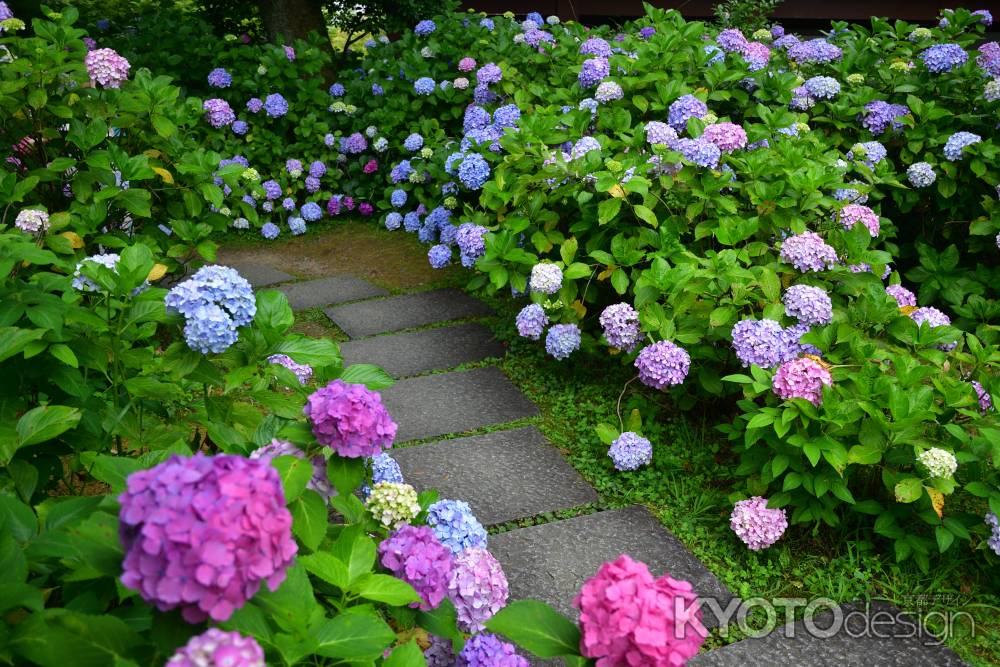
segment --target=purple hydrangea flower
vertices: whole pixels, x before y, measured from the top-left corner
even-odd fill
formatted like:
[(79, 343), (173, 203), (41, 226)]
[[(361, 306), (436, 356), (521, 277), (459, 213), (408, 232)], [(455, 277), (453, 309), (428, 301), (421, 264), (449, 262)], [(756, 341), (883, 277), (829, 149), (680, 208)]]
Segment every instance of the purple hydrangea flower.
[(349, 458), (372, 457), (391, 447), (397, 433), (397, 426), (382, 403), (380, 395), (359, 384), (348, 384), (338, 378), (309, 396), (303, 411), (312, 424), (312, 430), (318, 442), (333, 449), (338, 455)]
[(306, 364), (298, 364), (289, 356), (282, 354), (270, 355), (267, 359), (269, 363), (283, 366), (293, 372), (301, 385), (305, 385), (311, 380), (313, 373), (312, 367)]
[(257, 113), (262, 110), (264, 105), (263, 101), (258, 98), (254, 97), (247, 101), (246, 106), (247, 110), (253, 113)]
[(918, 162), (909, 166), (907, 170), (907, 177), (912, 186), (919, 188), (923, 188), (928, 187), (936, 181), (936, 174), (933, 169), (932, 165), (926, 162)]
[(127, 78), (130, 67), (130, 63), (113, 49), (107, 48), (89, 50), (84, 58), (84, 62), (90, 79), (105, 88), (117, 89)]
[(648, 465), (652, 460), (652, 446), (650, 441), (633, 432), (624, 432), (613, 441), (607, 454), (612, 460), (615, 468), (621, 471), (628, 471), (635, 470), (644, 465)]
[(717, 44), (725, 51), (729, 52), (742, 53), (746, 48), (748, 41), (742, 32), (739, 29), (731, 28), (720, 31), (716, 39)]
[(608, 60), (602, 57), (596, 57), (585, 60), (582, 65), (578, 77), (578, 81), (583, 88), (590, 88), (595, 86), (610, 74), (610, 66)]
[(520, 336), (534, 340), (538, 340), (549, 322), (549, 318), (540, 304), (529, 304), (522, 309), (518, 314), (516, 318), (516, 326)]
[(892, 284), (885, 287), (885, 292), (895, 299), (899, 307), (916, 307), (917, 301), (915, 294), (913, 292), (899, 284)]
[(358, 154), (364, 152), (368, 146), (367, 140), (361, 132), (356, 132), (346, 137), (341, 137), (340, 146), (341, 151), (347, 154)]
[(808, 41), (791, 44), (787, 49), (788, 57), (799, 64), (814, 63), (825, 63), (841, 59), (843, 50), (821, 38), (817, 38)]
[(822, 288), (806, 285), (795, 285), (788, 288), (782, 298), (787, 316), (796, 318), (801, 323), (809, 325), (826, 325), (832, 321), (832, 303), (827, 293)]
[[(910, 313), (909, 316), (919, 327), (925, 322), (932, 328), (942, 326), (951, 326), (951, 319), (944, 313), (938, 309), (933, 307), (920, 307)], [(939, 345), (938, 348), (944, 351), (951, 351), (957, 347), (957, 342)]]
[(500, 67), (493, 63), (488, 63), (479, 69), (476, 74), (477, 81), (479, 85), (486, 86), (497, 83), (502, 80), (502, 71)]
[(671, 145), (678, 139), (677, 132), (668, 124), (658, 121), (651, 121), (646, 123), (645, 128), (647, 142), (653, 145)]
[(612, 81), (604, 81), (599, 84), (594, 94), (595, 99), (601, 103), (606, 103), (623, 98), (623, 91), (620, 85)]
[(237, 120), (232, 123), (231, 128), (234, 134), (241, 136), (246, 134), (249, 129), (249, 125), (245, 121)]
[(199, 452), (191, 457), (173, 456), (157, 466), (128, 475), (126, 491), (120, 495), (119, 536), (125, 552), (121, 584), (139, 592), (142, 598), (163, 612), (180, 607), (183, 618), (193, 624), (209, 619), (225, 622), (255, 594), (264, 582), (272, 592), (278, 588), (298, 549), (291, 532), (292, 518), (286, 507), (279, 473), (267, 463), (232, 455), (207, 456)]
[(468, 632), (478, 632), (484, 629), (484, 623), (506, 605), (509, 595), (508, 581), (499, 562), (483, 547), (472, 546), (456, 553), (448, 584), (448, 594), (456, 609), (458, 625), (461, 630)]
[(489, 230), (486, 227), (472, 223), (463, 223), (457, 229), (455, 241), (459, 248), (463, 256), (473, 259), (477, 259), (485, 254), (485, 237)]
[(426, 611), (436, 608), (447, 594), (449, 577), (453, 564), (452, 552), (438, 540), (431, 528), (424, 526), (403, 525), (390, 534), (378, 547), (381, 564), (398, 578), (410, 584), (419, 594), (421, 601), (410, 605)]
[(1000, 521), (995, 513), (990, 512), (986, 515), (985, 520), (986, 524), (991, 528), (991, 535), (986, 542), (996, 555), (1000, 556)]
[(659, 341), (643, 348), (635, 360), (634, 365), (639, 370), (639, 378), (642, 383), (657, 389), (662, 389), (683, 383), (689, 371), (691, 359), (688, 353), (684, 349), (669, 341)]
[(288, 113), (289, 107), (287, 102), (281, 94), (277, 93), (273, 93), (266, 96), (264, 103), (264, 109), (267, 115), (272, 118), (281, 117)]
[(671, 104), (668, 111), (668, 122), (673, 129), (679, 133), (687, 129), (687, 123), (690, 118), (702, 118), (709, 112), (706, 104), (692, 95), (688, 94), (680, 97)]
[(656, 29), (649, 26), (647, 26), (640, 29), (639, 33), (640, 39), (646, 40), (650, 39), (656, 33)]
[(830, 246), (816, 233), (807, 231), (801, 234), (790, 236), (783, 241), (779, 256), (781, 260), (793, 266), (801, 272), (818, 272), (832, 268), (837, 261), (836, 251)]
[(216, 88), (228, 88), (232, 83), (232, 77), (226, 69), (222, 68), (215, 68), (208, 74), (207, 81), (210, 86)]
[(599, 317), (599, 321), (603, 329), (606, 340), (611, 347), (627, 352), (632, 352), (637, 346), (641, 336), (638, 312), (630, 305), (626, 303), (617, 303), (609, 306), (604, 309)]
[(929, 71), (936, 73), (948, 72), (964, 64), (968, 59), (968, 55), (959, 44), (951, 43), (933, 45), (920, 53), (920, 57)]
[(215, 128), (219, 128), (227, 126), (237, 119), (230, 105), (225, 100), (214, 98), (203, 101), (203, 108), (206, 120)]
[(1000, 42), (992, 41), (983, 44), (978, 48), (979, 54), (976, 61), (980, 68), (988, 75), (994, 77), (1000, 77)]
[(165, 667), (205, 667), (212, 666), (243, 667), (265, 667), (265, 658), (264, 651), (253, 637), (245, 637), (236, 632), (226, 632), (217, 628), (210, 628), (204, 632), (194, 636), (165, 663)]
[(575, 324), (558, 324), (552, 326), (547, 334), (545, 344), (546, 350), (550, 355), (556, 359), (561, 360), (568, 358), (573, 352), (579, 348), (581, 341), (581, 333), (579, 327)]
[(878, 237), (880, 230), (880, 220), (878, 215), (869, 207), (859, 204), (849, 204), (839, 211), (838, 216), (839, 221), (848, 229), (851, 229), (859, 222), (866, 227), (873, 238)]
[(759, 551), (772, 545), (780, 538), (788, 527), (788, 523), (784, 510), (779, 508), (768, 508), (766, 499), (758, 495), (736, 503), (730, 517), (730, 527), (743, 542), (753, 551)]
[(581, 44), (579, 51), (580, 55), (587, 55), (598, 56), (606, 58), (610, 58), (612, 54), (611, 46), (604, 39), (597, 37), (590, 37)]
[(980, 408), (980, 412), (984, 414), (993, 410), (993, 405), (991, 397), (980, 382), (972, 380), (971, 383), (976, 393)]
[(787, 335), (778, 322), (768, 319), (761, 320), (741, 320), (732, 328), (733, 349), (744, 368), (753, 365), (768, 369), (797, 356), (797, 339), (792, 346)]
[(457, 500), (443, 499), (434, 503), (428, 508), (426, 523), (434, 532), (439, 541), (455, 555), (460, 554), (463, 550), (475, 547), (485, 548), (487, 544), (487, 533), (466, 502)]
[(529, 667), (529, 662), (524, 658), (516, 653), (514, 645), (500, 640), (496, 635), (489, 633), (480, 633), (469, 638), (455, 663), (456, 667)]
[(775, 394), (782, 399), (803, 398), (818, 406), (822, 400), (822, 385), (832, 386), (832, 378), (830, 372), (821, 364), (817, 361), (808, 357), (802, 357), (785, 362), (779, 367), (772, 379), (772, 387)]
[(436, 269), (442, 269), (450, 263), (452, 255), (452, 249), (448, 246), (443, 244), (439, 244), (431, 247), (428, 253), (428, 258), (431, 266)]
[(943, 150), (945, 157), (950, 161), (957, 161), (962, 159), (963, 150), (968, 146), (982, 141), (982, 136), (969, 132), (961, 131), (951, 135), (948, 139)]
[(875, 100), (865, 105), (865, 110), (862, 115), (862, 125), (874, 135), (880, 135), (890, 128), (895, 131), (903, 129), (904, 125), (899, 118), (910, 113), (910, 109), (905, 105), (893, 104), (880, 100)]

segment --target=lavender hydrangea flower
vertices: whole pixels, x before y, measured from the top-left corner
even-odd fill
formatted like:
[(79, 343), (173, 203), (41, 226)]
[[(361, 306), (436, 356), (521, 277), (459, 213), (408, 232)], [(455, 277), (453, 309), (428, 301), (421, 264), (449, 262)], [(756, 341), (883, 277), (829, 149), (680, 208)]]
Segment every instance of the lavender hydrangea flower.
[(683, 132), (687, 127), (687, 123), (690, 118), (702, 118), (709, 112), (706, 104), (692, 95), (688, 94), (680, 97), (671, 104), (668, 110), (668, 122), (673, 129), (679, 133)]
[(701, 138), (712, 143), (725, 153), (731, 153), (745, 147), (747, 143), (747, 136), (745, 131), (741, 126), (728, 122), (720, 122), (706, 126)]
[(119, 496), (119, 537), (125, 552), (121, 584), (139, 592), (143, 599), (164, 611), (180, 607), (183, 618), (192, 624), (207, 620), (226, 621), (266, 583), (270, 590), (277, 590), (298, 549), (291, 532), (292, 518), (286, 506), (278, 471), (265, 462), (232, 455), (206, 456), (200, 452), (190, 457), (173, 456), (157, 466), (128, 475), (127, 490)]
[(17, 215), (15, 221), (15, 227), (23, 232), (30, 234), (34, 234), (43, 233), (49, 229), (50, 225), (48, 213), (42, 210), (32, 209), (23, 209)]
[(880, 135), (890, 128), (895, 131), (901, 130), (904, 126), (899, 118), (910, 113), (910, 109), (905, 105), (893, 104), (880, 100), (875, 100), (865, 105), (865, 109), (862, 115), (862, 125), (874, 135)]
[(632, 352), (638, 344), (641, 337), (638, 312), (630, 305), (626, 303), (617, 303), (609, 306), (604, 309), (599, 317), (599, 321), (603, 329), (606, 340), (611, 347), (627, 352)]
[(403, 144), (405, 149), (411, 152), (419, 151), (423, 147), (424, 141), (423, 137), (418, 133), (412, 133), (404, 140)]
[(650, 121), (645, 124), (646, 138), (648, 143), (654, 145), (671, 145), (678, 139), (677, 132), (669, 125), (665, 123), (657, 121)]
[(455, 663), (456, 667), (529, 667), (529, 662), (524, 658), (516, 653), (515, 646), (499, 639), (496, 635), (489, 633), (480, 633), (469, 638)]
[(538, 340), (549, 322), (549, 319), (542, 306), (535, 304), (529, 304), (522, 309), (518, 314), (516, 318), (516, 326), (520, 336), (534, 340)]
[(484, 623), (506, 605), (509, 595), (509, 588), (507, 579), (500, 564), (484, 547), (473, 546), (456, 553), (448, 583), (448, 595), (456, 609), (459, 628), (467, 632), (478, 632), (484, 629)]
[(319, 443), (331, 448), (340, 456), (354, 458), (375, 456), (385, 449), (390, 449), (397, 433), (397, 426), (382, 403), (380, 394), (357, 384), (348, 384), (338, 378), (310, 395), (303, 410), (306, 417), (310, 420), (313, 433)]
[(203, 101), (203, 108), (206, 119), (212, 127), (217, 128), (228, 126), (236, 120), (235, 114), (230, 106), (225, 100), (215, 98)]
[(621, 99), (623, 96), (623, 91), (620, 85), (612, 81), (604, 81), (599, 84), (594, 94), (595, 99), (601, 103), (607, 103), (612, 101)]
[(980, 412), (984, 414), (993, 410), (992, 398), (980, 382), (972, 380), (970, 384), (972, 385), (976, 393), (980, 409)]
[(851, 229), (859, 222), (867, 228), (872, 238), (878, 237), (880, 230), (880, 220), (878, 215), (870, 208), (866, 206), (858, 204), (849, 204), (839, 211), (837, 217), (846, 229)]
[[(267, 463), (278, 457), (285, 456), (293, 456), (300, 459), (305, 459), (305, 453), (291, 442), (273, 438), (270, 443), (255, 450), (251, 453), (249, 458), (254, 460), (259, 459)], [(328, 478), (326, 459), (321, 455), (316, 455), (311, 460), (313, 471), (312, 476), (307, 484), (307, 488), (311, 489), (327, 500), (338, 494)], [(310, 375), (312, 371), (307, 365)]]
[(782, 261), (791, 265), (801, 272), (817, 272), (830, 269), (837, 263), (837, 256), (835, 250), (830, 246), (816, 233), (807, 231), (801, 234), (791, 236), (785, 239), (780, 250), (779, 256)]
[(455, 240), (463, 256), (473, 259), (477, 259), (485, 254), (485, 237), (489, 230), (486, 227), (472, 223), (463, 223), (457, 229)]
[(839, 82), (834, 78), (827, 76), (815, 76), (805, 81), (804, 85), (810, 96), (820, 99), (832, 99), (840, 93), (841, 87)]
[(227, 88), (231, 86), (232, 82), (232, 76), (225, 68), (215, 68), (207, 75), (207, 81), (210, 86), (216, 88)]
[(217, 628), (210, 628), (204, 632), (194, 636), (165, 663), (165, 667), (205, 667), (226, 665), (228, 667), (265, 667), (265, 658), (264, 651), (253, 637), (245, 637), (236, 632), (226, 632)]
[(820, 38), (816, 38), (808, 41), (791, 44), (787, 50), (788, 57), (799, 64), (814, 63), (825, 63), (839, 60), (842, 56), (842, 49)]
[(721, 155), (721, 151), (718, 146), (706, 139), (702, 138), (693, 139), (687, 138), (681, 138), (674, 142), (672, 148), (680, 153), (689, 161), (697, 165), (708, 168), (717, 168)]
[(553, 294), (557, 292), (561, 289), (563, 278), (563, 273), (558, 265), (548, 262), (542, 262), (533, 266), (529, 282), (532, 291), (545, 294)]
[(558, 324), (552, 326), (547, 334), (545, 344), (546, 350), (550, 355), (556, 359), (561, 360), (568, 358), (571, 354), (579, 348), (581, 341), (581, 333), (579, 327), (575, 324)]
[(754, 365), (769, 369), (796, 356), (797, 350), (790, 349), (788, 337), (778, 322), (768, 319), (760, 320), (740, 320), (732, 329), (733, 348), (738, 359), (745, 368)]
[(447, 594), (449, 577), (453, 564), (452, 552), (440, 542), (429, 527), (405, 525), (392, 532), (378, 547), (381, 565), (399, 578), (413, 586), (421, 598), (421, 602), (410, 605), (426, 611), (436, 608)]
[(611, 46), (606, 41), (598, 37), (590, 37), (581, 44), (579, 51), (580, 55), (587, 55), (598, 56), (606, 58), (610, 58), (612, 54)]
[(280, 233), (280, 228), (272, 222), (266, 222), (261, 228), (261, 235), (268, 240), (272, 240), (278, 237)]
[(301, 385), (308, 384), (312, 377), (313, 373), (312, 367), (306, 364), (298, 364), (290, 357), (284, 354), (274, 354), (267, 357), (267, 361), (271, 364), (276, 364), (284, 367), (293, 372)]
[(500, 67), (493, 63), (488, 63), (479, 69), (476, 74), (477, 81), (479, 85), (486, 86), (500, 82), (502, 78), (502, 71)]
[(996, 555), (1000, 556), (1000, 521), (995, 513), (990, 512), (986, 515), (985, 520), (986, 524), (991, 528), (991, 535), (986, 542)]
[(721, 31), (716, 38), (716, 43), (725, 51), (729, 52), (742, 53), (746, 48), (748, 41), (740, 29), (730, 28)]
[(993, 77), (1000, 77), (1000, 43), (994, 41), (983, 43), (978, 49), (979, 53), (976, 60), (978, 66), (983, 70), (984, 74)]
[(368, 146), (367, 140), (361, 132), (356, 132), (346, 137), (342, 137), (340, 144), (341, 151), (347, 154), (358, 154), (364, 152)]
[(594, 87), (610, 74), (610, 66), (608, 60), (602, 57), (596, 57), (585, 60), (578, 75), (578, 81), (581, 87), (586, 88)]
[[(951, 325), (951, 320), (947, 315), (938, 309), (933, 307), (921, 307), (909, 313), (909, 317), (919, 326), (926, 322), (932, 328)], [(958, 346), (956, 342), (936, 346), (943, 351), (949, 352), (953, 350)]]
[(961, 160), (963, 151), (966, 147), (982, 141), (982, 136), (969, 132), (961, 131), (951, 135), (948, 139), (943, 150), (945, 158), (950, 161), (956, 161)]
[(899, 307), (916, 307), (917, 301), (915, 294), (913, 292), (899, 284), (892, 284), (885, 287), (885, 291), (896, 301)]
[(477, 547), (483, 548), (487, 547), (487, 533), (466, 502), (457, 500), (443, 499), (432, 504), (428, 509), (426, 522), (443, 545), (450, 549), (452, 553), (456, 556), (466, 549)]
[(968, 54), (959, 44), (951, 43), (933, 45), (920, 53), (919, 57), (924, 63), (928, 70), (934, 73), (941, 73), (948, 72), (964, 64), (968, 59)]
[(912, 186), (919, 188), (926, 188), (933, 184), (936, 180), (936, 174), (930, 164), (926, 162), (918, 162), (909, 166), (907, 170), (907, 177)]
[(613, 441), (607, 453), (617, 470), (624, 471), (636, 470), (642, 466), (647, 465), (652, 461), (652, 446), (650, 441), (633, 432), (624, 432)]
[(584, 136), (575, 143), (571, 149), (570, 158), (574, 160), (581, 158), (591, 151), (601, 151), (601, 146), (596, 138), (588, 136)]
[(319, 204), (312, 202), (308, 202), (301, 207), (300, 211), (301, 215), (306, 221), (313, 222), (318, 220), (323, 216), (323, 211)]
[(264, 110), (269, 117), (275, 118), (284, 116), (289, 111), (289, 105), (283, 96), (278, 93), (273, 93), (266, 96), (264, 103)]
[(784, 510), (779, 508), (767, 508), (767, 499), (758, 496), (736, 502), (730, 518), (730, 526), (734, 533), (753, 551), (758, 551), (768, 547), (778, 541), (788, 527), (788, 523)]
[(450, 263), (452, 255), (452, 249), (448, 246), (443, 244), (439, 244), (431, 247), (428, 253), (429, 264), (436, 269), (442, 269)]
[(96, 83), (106, 88), (117, 89), (123, 82), (127, 80), (130, 64), (126, 59), (118, 54), (115, 50), (107, 48), (89, 50), (84, 59), (89, 78)]
[(691, 359), (688, 353), (684, 349), (669, 341), (659, 341), (643, 348), (635, 360), (634, 365), (638, 370), (640, 381), (648, 386), (658, 389), (663, 389), (669, 386), (675, 386), (683, 383), (689, 371)]
[(796, 318), (801, 323), (809, 325), (826, 325), (832, 321), (832, 303), (827, 293), (822, 288), (806, 285), (795, 285), (788, 288), (782, 298), (787, 316)]
[(822, 400), (822, 385), (832, 386), (832, 378), (829, 370), (817, 361), (808, 357), (802, 357), (784, 362), (778, 369), (772, 379), (772, 387), (775, 394), (783, 400), (794, 398), (803, 398), (818, 406)]

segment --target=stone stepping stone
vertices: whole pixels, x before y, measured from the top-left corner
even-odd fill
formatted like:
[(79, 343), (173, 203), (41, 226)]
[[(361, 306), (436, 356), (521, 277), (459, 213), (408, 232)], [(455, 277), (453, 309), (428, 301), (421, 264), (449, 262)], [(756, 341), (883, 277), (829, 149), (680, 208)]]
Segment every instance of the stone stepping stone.
[(326, 314), (339, 327), (352, 338), (356, 338), (470, 317), (487, 315), (493, 312), (487, 305), (459, 290), (451, 288), (396, 296), (373, 302), (344, 305), (326, 309)]
[[(643, 506), (632, 506), (623, 509), (611, 510), (502, 533), (489, 537), (489, 549), (502, 565), (509, 581), (511, 599), (539, 599), (575, 620), (579, 615), (571, 604), (585, 580), (593, 576), (604, 562), (613, 560), (624, 554), (646, 563), (655, 578), (667, 572), (674, 578), (689, 581), (700, 598), (715, 598), (723, 610), (733, 596), (704, 565)], [(717, 619), (703, 606), (703, 622), (710, 627), (717, 625)], [(772, 665), (794, 663), (771, 662)]]
[(537, 407), (526, 398), (497, 367), (487, 367), (468, 371), (447, 373), (403, 380), (381, 391), (383, 402), (399, 426), (396, 439), (397, 443), (455, 433), (460, 433), (488, 425), (499, 424), (539, 414)]
[(295, 277), (264, 263), (252, 261), (245, 262), (231, 263), (228, 265), (237, 270), (245, 279), (249, 281), (254, 288), (261, 288), (290, 281), (295, 280)]
[(340, 349), (346, 365), (353, 363), (369, 363), (379, 366), (395, 378), (402, 378), (433, 370), (445, 370), (464, 364), (502, 355), (505, 349), (484, 326), (474, 323), (467, 323), (448, 327), (374, 337), (342, 343)]
[(559, 451), (533, 426), (444, 441), (390, 451), (401, 467), (405, 480), (420, 491), (436, 488), (442, 497), (467, 501), (478, 519), (486, 526), (598, 501), (597, 494), (564, 459)]
[(278, 288), (287, 295), (289, 303), (293, 310), (299, 310), (339, 303), (387, 295), (387, 291), (368, 282), (352, 276), (332, 276), (324, 278), (289, 284)]
[(884, 602), (873, 602), (866, 608), (865, 602), (843, 604), (836, 613), (824, 605), (810, 623), (800, 620), (786, 630), (783, 623), (785, 607), (775, 607), (780, 626), (765, 637), (745, 639), (725, 647), (700, 654), (687, 663), (692, 667), (773, 667), (779, 665), (794, 665), (798, 667), (843, 667), (848, 666), (911, 667), (915, 665), (933, 665), (937, 667), (960, 667), (966, 664), (950, 649), (938, 643), (930, 633), (921, 629), (911, 616), (902, 621), (900, 610)]

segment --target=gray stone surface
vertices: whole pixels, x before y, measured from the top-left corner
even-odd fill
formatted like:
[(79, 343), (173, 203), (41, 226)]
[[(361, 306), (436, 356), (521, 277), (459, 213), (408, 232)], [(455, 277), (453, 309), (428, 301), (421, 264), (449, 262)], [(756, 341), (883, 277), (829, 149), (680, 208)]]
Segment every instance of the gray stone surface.
[(478, 518), (485, 526), (598, 501), (597, 494), (564, 459), (558, 450), (533, 426), (444, 441), (395, 450), (390, 453), (398, 461), (406, 480), (420, 491), (436, 488), (443, 497), (467, 501)]
[(260, 288), (294, 280), (295, 277), (264, 263), (252, 261), (227, 264), (235, 269), (256, 288)]
[[(783, 625), (765, 637), (746, 639), (722, 648), (700, 654), (689, 662), (690, 667), (771, 667), (788, 665), (798, 667), (911, 667), (920, 665), (940, 667), (958, 667), (965, 664), (958, 656), (915, 623), (912, 617), (901, 616), (899, 610), (885, 603), (873, 602), (868, 607), (863, 603), (844, 604), (835, 614), (826, 607), (809, 625), (800, 620), (787, 628)], [(784, 609), (778, 609), (778, 619), (782, 621)]]
[(448, 327), (380, 336), (342, 343), (340, 347), (345, 364), (358, 363), (376, 364), (397, 379), (433, 370), (445, 370), (462, 364), (502, 355), (505, 349), (484, 326), (474, 323), (466, 323)]
[(468, 371), (447, 373), (403, 380), (381, 391), (383, 402), (398, 425), (397, 442), (463, 432), (492, 424), (498, 424), (536, 415), (538, 410), (497, 367), (487, 367)]
[(324, 278), (289, 284), (278, 288), (287, 295), (291, 308), (298, 310), (380, 296), (388, 294), (385, 290), (368, 282), (352, 276), (331, 276)]
[(493, 311), (486, 305), (457, 289), (444, 289), (403, 295), (367, 303), (350, 304), (326, 309), (326, 314), (344, 331), (352, 338), (367, 336), (469, 317), (488, 315)]
[[(571, 604), (585, 580), (593, 576), (604, 562), (613, 560), (624, 554), (646, 563), (655, 577), (668, 573), (675, 578), (689, 581), (700, 598), (715, 598), (723, 610), (732, 596), (710, 571), (643, 506), (632, 506), (624, 509), (605, 511), (541, 525), (518, 529), (490, 537), (489, 548), (502, 565), (509, 581), (511, 599), (539, 599), (574, 619), (579, 615)], [(703, 620), (708, 627), (717, 626), (717, 619), (706, 609)]]

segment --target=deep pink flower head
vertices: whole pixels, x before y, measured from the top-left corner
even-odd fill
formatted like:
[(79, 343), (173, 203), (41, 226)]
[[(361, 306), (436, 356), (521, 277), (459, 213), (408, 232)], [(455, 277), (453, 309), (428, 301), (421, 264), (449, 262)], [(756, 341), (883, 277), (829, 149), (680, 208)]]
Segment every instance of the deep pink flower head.
[(426, 526), (413, 526), (408, 524), (402, 526), (387, 537), (378, 547), (381, 564), (398, 578), (410, 584), (421, 597), (421, 601), (410, 605), (426, 611), (436, 608), (448, 593), (448, 584), (453, 562), (451, 551), (441, 543), (432, 530)]
[(757, 551), (768, 547), (781, 538), (788, 525), (784, 509), (767, 507), (767, 500), (759, 496), (754, 497), (736, 503), (730, 517), (730, 527), (747, 546), (751, 550)]
[(366, 174), (370, 174), (376, 172), (378, 168), (378, 162), (374, 159), (370, 159), (363, 167), (363, 172)]
[(88, 51), (84, 60), (90, 79), (107, 88), (119, 88), (122, 82), (127, 80), (130, 65), (128, 61), (114, 50), (109, 48), (101, 48)]
[(298, 548), (291, 534), (292, 517), (287, 509), (278, 471), (264, 461), (224, 454), (209, 456), (199, 453), (191, 457), (174, 456), (155, 467), (133, 473), (127, 479), (127, 491), (119, 496), (120, 508), (119, 536), (125, 551), (121, 581), (163, 612), (179, 607), (186, 621), (197, 624), (208, 618), (223, 622), (255, 595), (264, 581), (273, 592), (281, 584)]
[(364, 216), (369, 216), (373, 213), (374, 209), (370, 203), (366, 202), (361, 202), (358, 207), (359, 213)]
[(340, 456), (353, 458), (377, 456), (382, 450), (391, 448), (397, 431), (397, 426), (382, 403), (380, 394), (358, 384), (348, 384), (338, 378), (309, 396), (303, 411), (312, 424), (312, 432), (320, 443), (332, 448)]
[(628, 555), (621, 555), (616, 561), (604, 563), (595, 575), (585, 582), (573, 605), (580, 610), (581, 655), (596, 659), (596, 667), (649, 666), (665, 666), (683, 665), (697, 653), (707, 634), (701, 620), (701, 613), (696, 596), (689, 582), (674, 579), (666, 574), (655, 580), (645, 563), (633, 561)]
[(222, 667), (265, 667), (265, 653), (253, 637), (245, 637), (236, 632), (226, 632), (217, 628), (211, 628), (201, 634), (194, 636), (167, 661), (165, 667)]
[(464, 631), (474, 633), (483, 630), (485, 622), (507, 604), (509, 593), (508, 581), (499, 562), (485, 548), (471, 547), (464, 550), (455, 557), (448, 585), (448, 594), (456, 609), (459, 627)]
[(474, 58), (468, 57), (464, 57), (458, 62), (458, 67), (459, 71), (465, 72), (469, 72), (476, 68), (476, 62)]
[(861, 222), (868, 230), (870, 234), (873, 238), (878, 236), (880, 229), (880, 220), (878, 215), (870, 208), (864, 205), (858, 204), (849, 204), (839, 211), (838, 217), (841, 222), (847, 229), (851, 229), (857, 222)]
[(817, 361), (808, 357), (802, 357), (783, 363), (777, 370), (772, 381), (774, 393), (784, 400), (795, 398), (803, 398), (818, 406), (822, 400), (822, 385), (832, 386), (832, 378), (830, 372), (821, 364)]
[(719, 122), (705, 127), (702, 137), (716, 145), (722, 152), (729, 153), (745, 147), (747, 142), (747, 137), (746, 133), (742, 127), (733, 123), (727, 122)]

